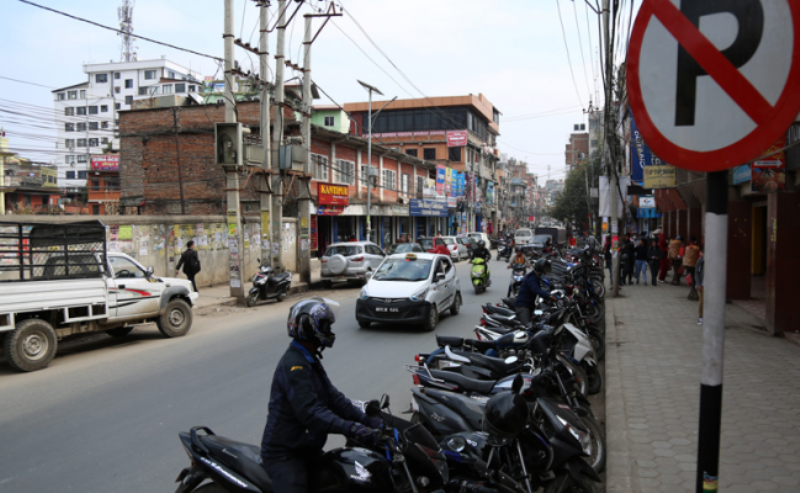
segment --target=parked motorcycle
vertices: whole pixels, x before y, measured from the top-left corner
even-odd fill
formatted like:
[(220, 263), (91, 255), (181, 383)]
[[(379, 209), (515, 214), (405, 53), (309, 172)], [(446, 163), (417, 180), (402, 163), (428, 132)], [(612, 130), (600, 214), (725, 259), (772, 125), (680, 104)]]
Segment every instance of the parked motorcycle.
[(250, 290), (246, 299), (247, 307), (255, 306), (261, 300), (275, 299), (280, 302), (287, 298), (291, 282), (292, 276), (290, 272), (286, 272), (279, 274), (274, 274), (273, 268), (265, 265), (261, 265), (258, 272), (253, 279), (253, 286)]
[(476, 294), (479, 294), (485, 291), (491, 284), (490, 274), (487, 266), (483, 258), (478, 257), (472, 259), (471, 280)]

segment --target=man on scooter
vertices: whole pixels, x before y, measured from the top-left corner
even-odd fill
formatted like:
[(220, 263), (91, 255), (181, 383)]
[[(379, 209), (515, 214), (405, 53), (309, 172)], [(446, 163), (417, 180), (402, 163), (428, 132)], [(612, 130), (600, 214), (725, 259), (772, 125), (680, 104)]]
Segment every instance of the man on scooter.
[(322, 349), (333, 346), (336, 337), (331, 328), (336, 318), (331, 307), (338, 308), (337, 303), (319, 298), (311, 298), (295, 304), (290, 310), (288, 321), (288, 334), (293, 340), (278, 365), (273, 376), (268, 415), (261, 446), (262, 463), (273, 483), (274, 491), (284, 493), (307, 493), (309, 489), (308, 475), (314, 460), (320, 456), (329, 433), (341, 434), (367, 445), (377, 444), (382, 421), (378, 418), (371, 418), (359, 410), (340, 392), (333, 386), (320, 362)]
[(536, 306), (536, 300), (537, 296), (547, 299), (551, 301), (556, 301), (556, 298), (548, 291), (544, 290), (541, 286), (541, 277), (552, 270), (551, 262), (543, 258), (536, 261), (533, 269), (523, 280), (515, 304), (515, 308), (519, 321), (523, 324), (527, 324), (531, 322), (531, 315)]
[(484, 239), (477, 242), (477, 247), (474, 251), (473, 258), (483, 258), (486, 271), (486, 279), (490, 279), (490, 275), (488, 262), (491, 256), (490, 251), (486, 248)]

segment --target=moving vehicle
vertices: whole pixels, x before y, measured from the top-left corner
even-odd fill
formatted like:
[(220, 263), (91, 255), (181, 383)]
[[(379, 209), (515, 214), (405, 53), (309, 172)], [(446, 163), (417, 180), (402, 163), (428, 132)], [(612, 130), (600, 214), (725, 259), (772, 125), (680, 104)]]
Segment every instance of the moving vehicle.
[(470, 256), (467, 247), (463, 243), (459, 242), (457, 237), (453, 236), (446, 236), (442, 237), (447, 247), (450, 251), (451, 259), (457, 262), (463, 259), (468, 259)]
[(347, 242), (331, 244), (326, 250), (321, 259), (321, 278), (325, 288), (329, 289), (333, 282), (339, 282), (355, 280), (366, 283), (387, 255), (375, 244), (367, 241), (362, 242)]
[(548, 239), (552, 240), (552, 236), (548, 234), (538, 234), (533, 236), (529, 243), (530, 246), (537, 249), (543, 249)]
[(476, 294), (479, 294), (483, 292), (491, 285), (491, 281), (489, 271), (485, 263), (483, 258), (478, 257), (472, 259), (471, 280)]
[(442, 237), (436, 237), (430, 238), (420, 237), (417, 241), (424, 250), (429, 253), (443, 255), (450, 257), (451, 253)]
[(374, 322), (379, 323), (412, 325), (419, 324), (427, 331), (433, 331), (438, 322), (440, 315), (448, 309), (453, 316), (459, 313), (462, 302), (461, 289), (455, 267), (448, 256), (426, 253), (394, 254), (387, 258), (362, 290), (356, 304), (356, 318), (360, 327), (367, 328)]
[(510, 298), (516, 298), (518, 294), (523, 280), (526, 274), (526, 264), (515, 263), (510, 266), (512, 271), (511, 278), (511, 287)]
[(567, 232), (565, 228), (557, 227), (537, 227), (534, 231), (534, 235), (549, 235), (552, 239), (553, 244), (556, 246), (562, 246), (566, 245), (567, 241)]
[(384, 251), (388, 255), (392, 255), (398, 253), (422, 253), (426, 251), (418, 244), (416, 243), (397, 243), (392, 245)]
[(467, 234), (472, 240), (476, 242), (482, 240), (483, 240), (485, 245), (487, 249), (491, 249), (491, 241), (487, 233), (479, 232), (471, 232)]
[(46, 367), (56, 355), (58, 342), (71, 336), (103, 331), (114, 337), (122, 337), (130, 333), (136, 324), (154, 322), (165, 337), (178, 337), (186, 334), (192, 326), (192, 307), (199, 297), (188, 280), (154, 276), (153, 266), (146, 268), (124, 253), (106, 253), (105, 226), (97, 220), (61, 224), (0, 222), (0, 254), (6, 255), (0, 267), (0, 337), (8, 364), (18, 371), (35, 371)]
[(515, 231), (514, 236), (514, 240), (517, 245), (525, 245), (531, 242), (533, 235), (532, 231), (527, 228), (520, 228)]
[[(288, 292), (291, 285), (292, 276), (290, 272), (286, 272), (279, 274), (274, 274), (272, 266), (260, 265), (259, 272), (253, 277), (253, 286), (249, 292), (246, 301), (248, 307), (254, 306), (261, 300), (275, 299), (280, 303), (288, 296)], [(257, 261), (261, 264), (261, 258)]]
[(506, 260), (510, 260), (510, 256), (514, 253), (514, 245), (512, 241), (504, 239), (500, 239), (498, 243), (497, 248), (497, 256), (498, 260), (505, 258)]

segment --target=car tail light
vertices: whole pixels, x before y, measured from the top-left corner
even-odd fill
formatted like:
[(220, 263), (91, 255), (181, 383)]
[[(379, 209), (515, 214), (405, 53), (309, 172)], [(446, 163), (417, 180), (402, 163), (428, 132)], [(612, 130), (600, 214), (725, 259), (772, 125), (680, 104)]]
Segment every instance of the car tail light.
[(360, 262), (364, 260), (364, 259), (363, 255), (362, 257), (358, 257), (351, 259), (354, 262)]
[(414, 385), (421, 385), (420, 378), (418, 374), (413, 374), (412, 377)]

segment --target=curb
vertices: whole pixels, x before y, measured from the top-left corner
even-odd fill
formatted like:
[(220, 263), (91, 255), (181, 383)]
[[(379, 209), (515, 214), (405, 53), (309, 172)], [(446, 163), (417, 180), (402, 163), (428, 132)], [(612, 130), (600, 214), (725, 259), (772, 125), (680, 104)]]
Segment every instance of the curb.
[(620, 370), (619, 340), (615, 322), (614, 305), (615, 299), (607, 299), (605, 318), (606, 330), (605, 387), (606, 394), (605, 403), (606, 437), (608, 456), (605, 491), (608, 493), (639, 492), (638, 483), (632, 473), (633, 469), (628, 444), (626, 415)]

